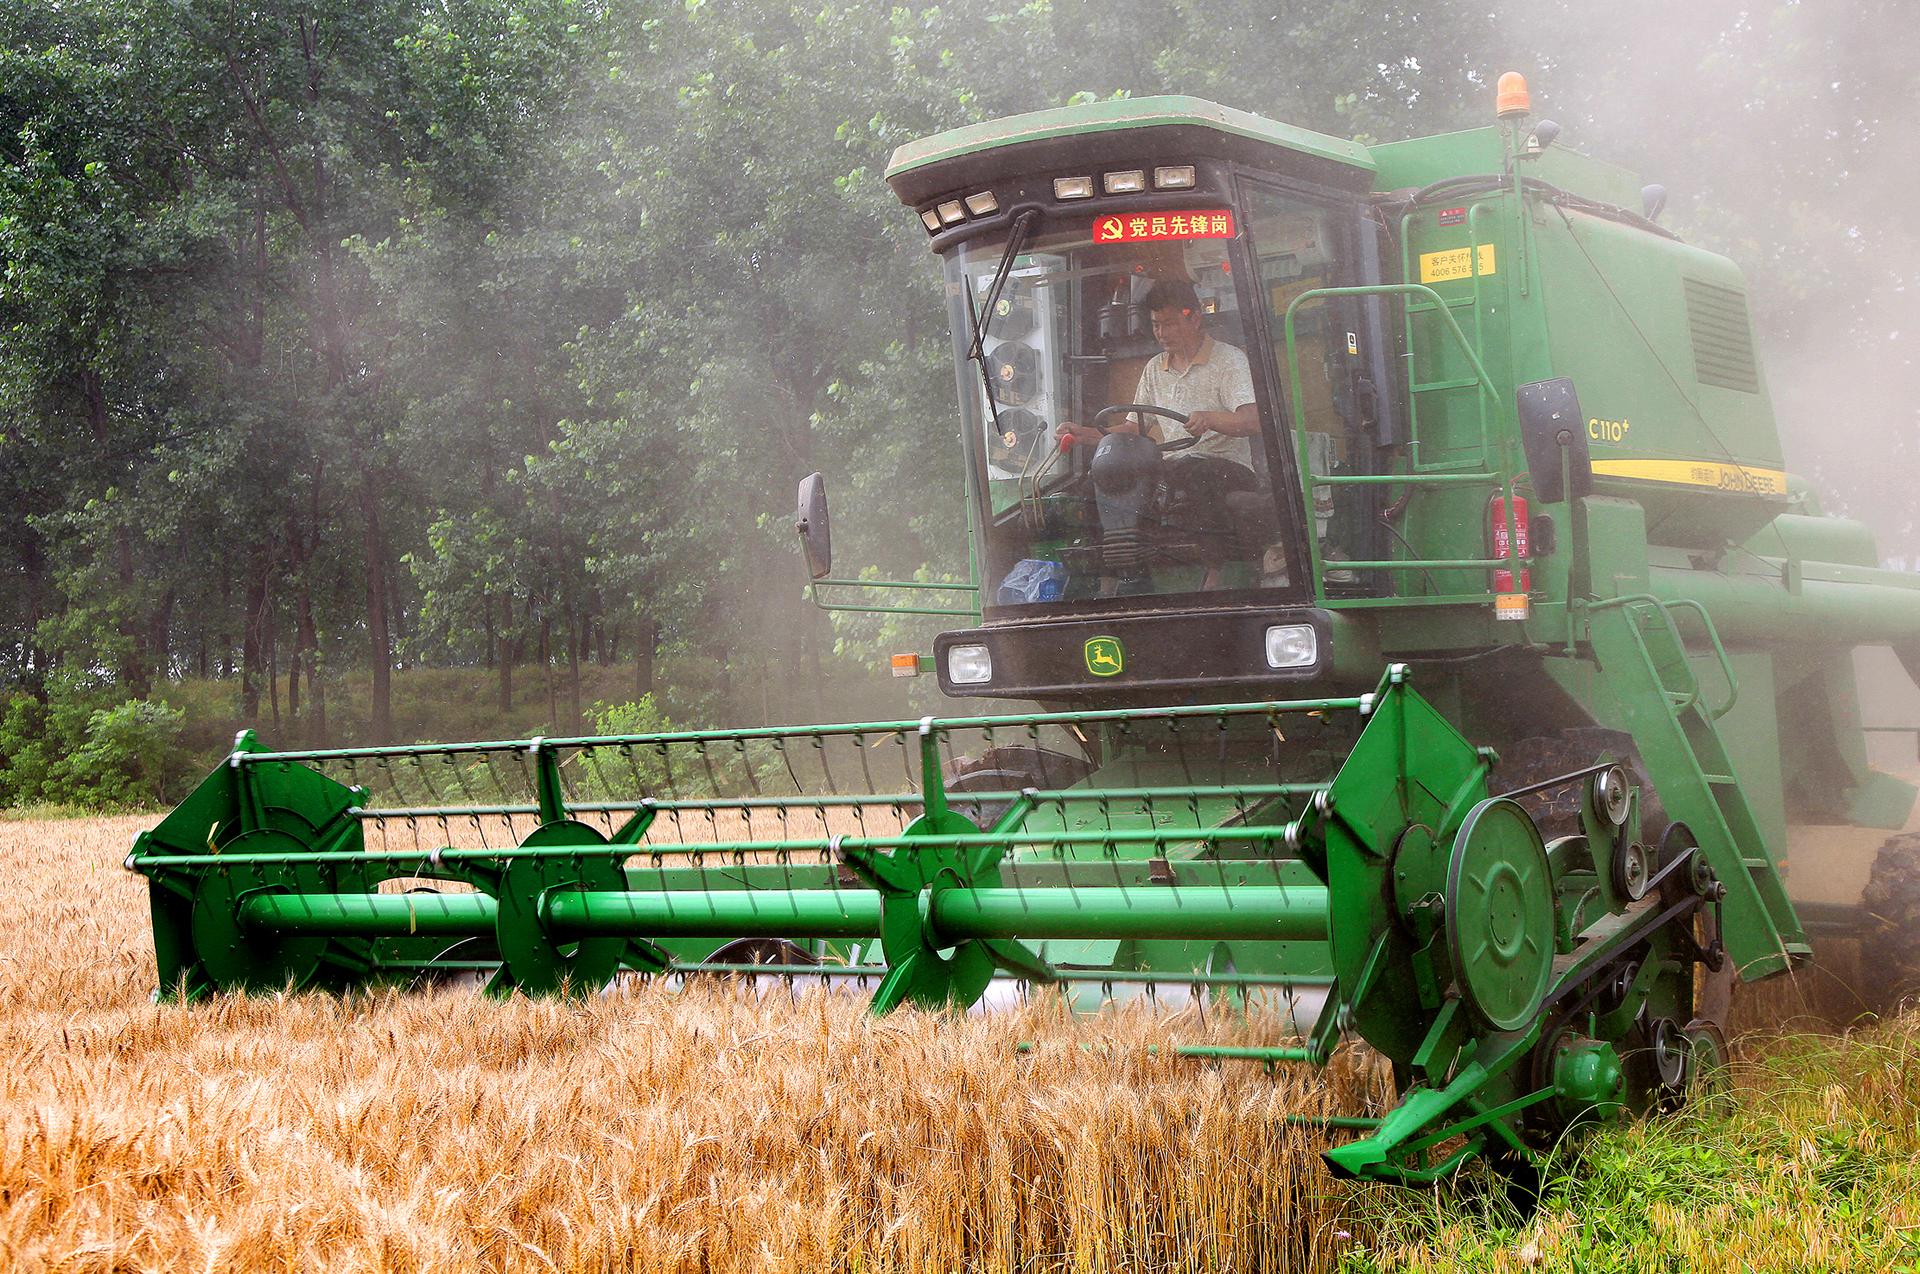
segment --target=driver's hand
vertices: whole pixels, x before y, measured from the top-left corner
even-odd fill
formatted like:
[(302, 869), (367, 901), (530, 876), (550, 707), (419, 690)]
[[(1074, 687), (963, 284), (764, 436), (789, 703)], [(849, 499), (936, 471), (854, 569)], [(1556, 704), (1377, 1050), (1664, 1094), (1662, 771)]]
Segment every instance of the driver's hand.
[(1188, 420), (1184, 427), (1188, 434), (1198, 438), (1213, 429), (1212, 421), (1214, 413), (1207, 411), (1196, 411), (1189, 414)]
[(1061, 440), (1072, 439), (1075, 444), (1093, 446), (1098, 444), (1103, 436), (1098, 429), (1068, 421), (1061, 424), (1056, 433), (1056, 437)]

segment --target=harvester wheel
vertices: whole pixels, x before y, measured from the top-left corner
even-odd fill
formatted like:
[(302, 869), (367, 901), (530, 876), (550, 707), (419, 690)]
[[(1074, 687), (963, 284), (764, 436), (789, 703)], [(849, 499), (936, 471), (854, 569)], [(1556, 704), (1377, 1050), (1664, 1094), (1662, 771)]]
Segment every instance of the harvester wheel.
[[(196, 883), (190, 921), (194, 952), (207, 978), (220, 990), (269, 991), (307, 986), (317, 974), (328, 945), (328, 938), (264, 933), (246, 928), (240, 918), (245, 901), (255, 895), (324, 892), (329, 886), (319, 866), (296, 860), (282, 864), (254, 863), (206, 873)], [(230, 839), (220, 849), (233, 855), (296, 855), (311, 851), (311, 845), (286, 831), (260, 827)]]
[(523, 850), (551, 847), (579, 848), (578, 857), (528, 855), (506, 859), (499, 876), (495, 937), (504, 963), (491, 988), (499, 993), (515, 987), (531, 994), (551, 993), (565, 987), (578, 996), (598, 991), (612, 979), (629, 944), (625, 937), (597, 936), (562, 942), (549, 935), (540, 913), (549, 892), (577, 890), (614, 892), (626, 888), (625, 874), (616, 855), (589, 851), (607, 843), (605, 835), (589, 825), (565, 819), (541, 824), (521, 842)]
[(1089, 760), (1046, 748), (1023, 745), (1004, 745), (987, 748), (980, 755), (956, 757), (949, 767), (947, 786), (949, 806), (983, 828), (991, 828), (1014, 804), (1011, 799), (969, 800), (962, 794), (979, 791), (1017, 792), (1029, 787), (1052, 790), (1070, 787), (1086, 778), (1095, 768)]
[(1868, 982), (1868, 1007), (1885, 1016), (1920, 993), (1920, 833), (1909, 832), (1889, 838), (1879, 850), (1863, 895), (1866, 922), (1861, 937), (1862, 972)]

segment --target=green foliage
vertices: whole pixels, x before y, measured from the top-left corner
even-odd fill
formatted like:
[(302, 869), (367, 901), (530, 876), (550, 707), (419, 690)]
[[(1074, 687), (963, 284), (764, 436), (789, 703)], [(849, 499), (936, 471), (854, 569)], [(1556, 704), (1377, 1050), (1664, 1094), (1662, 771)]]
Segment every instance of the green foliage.
[(1355, 1243), (1342, 1257), (1342, 1271), (1454, 1271), (1503, 1269), (1661, 1271), (1704, 1269), (1920, 1269), (1915, 1203), (1920, 1187), (1920, 1019), (1911, 1016), (1845, 1037), (1795, 1037), (1750, 1042), (1759, 1055), (1735, 1066), (1728, 1096), (1666, 1116), (1577, 1136), (1556, 1151), (1537, 1213), (1522, 1214), (1479, 1178), (1426, 1195), (1403, 1191), (1373, 1191), (1356, 1202)]
[(594, 733), (601, 735), (632, 735), (665, 733), (676, 728), (650, 693), (637, 700), (620, 703), (596, 703), (592, 711)]
[(110, 688), (89, 686), (76, 679), (62, 677), (51, 685), (45, 699), (21, 695), (7, 702), (0, 727), (0, 806), (58, 805), (90, 809), (152, 808), (175, 802), (185, 795), (192, 768), (182, 747), (185, 713), (161, 700), (113, 700)]
[[(573, 782), (580, 795), (633, 797), (637, 794), (690, 796), (716, 795), (777, 781), (783, 762), (777, 745), (765, 740), (753, 740), (738, 746), (695, 746), (696, 752), (677, 745), (619, 745), (586, 753), (578, 762), (581, 773)], [(595, 704), (593, 715), (595, 734), (611, 736), (656, 735), (672, 732), (677, 728), (649, 693), (637, 701)]]
[[(872, 671), (877, 654), (927, 646), (940, 621), (829, 621), (804, 603), (789, 526), (795, 480), (816, 467), (831, 476), (842, 560), (889, 578), (961, 578), (966, 568), (945, 308), (922, 232), (878, 178), (894, 146), (941, 129), (1044, 106), (1170, 91), (1195, 93), (1338, 135), (1392, 139), (1481, 123), (1499, 69), (1535, 69), (1536, 102), (1583, 148), (1639, 164), (1675, 189), (1673, 221), (1691, 237), (1774, 269), (1754, 297), (1766, 338), (1859, 367), (1850, 394), (1910, 371), (1912, 227), (1883, 212), (1899, 104), (1919, 90), (1914, 59), (1882, 56), (1875, 31), (1901, 28), (1893, 0), (1868, 0), (1838, 17), (1809, 4), (1673, 16), (1647, 0), (1616, 8), (1546, 0), (1513, 14), (1454, 0), (1410, 6), (1339, 0), (1292, 10), (1258, 0), (1051, 0), (1047, 3), (591, 5), (574, 0), (268, 0), (236, 10), (215, 0), (75, 0), (0, 10), (0, 543), (0, 690), (38, 694), (61, 671), (111, 675), (125, 699), (180, 676), (231, 680), (237, 715), (303, 742), (390, 740), (426, 716), (365, 671), (492, 668), (507, 699), (507, 670), (529, 668), (543, 724), (576, 729), (599, 668), (630, 660), (639, 637), (712, 662), (721, 675), (679, 693), (712, 720), (841, 712), (803, 689)], [(1913, 541), (1912, 428), (1823, 434), (1799, 456), (1840, 488), (1835, 506), (1877, 514)], [(1849, 406), (1857, 419), (1909, 420), (1920, 397), (1890, 385)], [(1790, 373), (1774, 389), (1815, 423), (1831, 415)], [(323, 731), (315, 699), (334, 687)]]
[(188, 768), (179, 747), (184, 719), (183, 714), (163, 701), (129, 700), (90, 713), (83, 742), (55, 767), (55, 779), (65, 791), (53, 798), (94, 808), (164, 806), (185, 796)]

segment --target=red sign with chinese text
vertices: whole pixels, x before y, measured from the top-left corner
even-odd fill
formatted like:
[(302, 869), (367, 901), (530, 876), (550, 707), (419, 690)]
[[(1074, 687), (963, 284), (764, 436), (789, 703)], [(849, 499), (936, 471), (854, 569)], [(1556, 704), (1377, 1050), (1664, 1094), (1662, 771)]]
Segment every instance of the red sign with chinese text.
[(1110, 243), (1198, 238), (1232, 238), (1235, 233), (1233, 213), (1225, 209), (1158, 213), (1107, 214), (1095, 219), (1092, 236), (1095, 243)]

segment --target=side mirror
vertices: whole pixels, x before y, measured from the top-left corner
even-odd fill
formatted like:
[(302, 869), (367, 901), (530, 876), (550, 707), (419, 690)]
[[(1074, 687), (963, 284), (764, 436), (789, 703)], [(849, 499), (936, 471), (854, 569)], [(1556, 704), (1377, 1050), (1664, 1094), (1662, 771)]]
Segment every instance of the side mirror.
[(798, 504), (795, 528), (800, 538), (810, 578), (817, 580), (829, 576), (831, 568), (831, 528), (824, 479), (822, 473), (814, 472), (803, 478), (798, 487)]
[[(1534, 490), (1541, 503), (1555, 503), (1566, 499), (1583, 497), (1591, 493), (1593, 477), (1584, 416), (1579, 405), (1572, 380), (1564, 377), (1521, 385), (1516, 392), (1520, 430)], [(1563, 491), (1563, 476), (1569, 481), (1571, 492)]]

